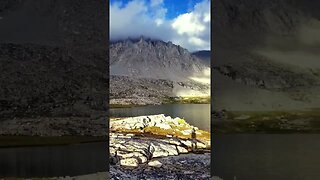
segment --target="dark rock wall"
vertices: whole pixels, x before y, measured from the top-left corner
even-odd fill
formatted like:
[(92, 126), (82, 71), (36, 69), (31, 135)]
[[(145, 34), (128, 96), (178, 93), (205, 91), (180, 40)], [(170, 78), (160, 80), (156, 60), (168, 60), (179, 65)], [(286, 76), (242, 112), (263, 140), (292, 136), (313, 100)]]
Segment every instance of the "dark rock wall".
[[(319, 2), (308, 0), (304, 1), (294, 0), (220, 0), (213, 3), (213, 40), (212, 49), (214, 53), (212, 61), (213, 95), (213, 102), (216, 109), (222, 108), (254, 110), (259, 106), (259, 110), (270, 110), (282, 108), (304, 108), (319, 107), (320, 101), (318, 94), (314, 89), (318, 89), (320, 82), (319, 74), (320, 70), (320, 61), (319, 61), (320, 54), (315, 50), (320, 48), (320, 41), (317, 37), (320, 33), (319, 10), (320, 6)], [(296, 98), (296, 94), (307, 98)]]
[(108, 104), (108, 51), (107, 42), (108, 36), (107, 2), (98, 0), (46, 0), (42, 1), (34, 0), (0, 1), (0, 69), (1, 73), (0, 80), (0, 117), (4, 119), (16, 117), (59, 116), (89, 116), (98, 111), (105, 112)]

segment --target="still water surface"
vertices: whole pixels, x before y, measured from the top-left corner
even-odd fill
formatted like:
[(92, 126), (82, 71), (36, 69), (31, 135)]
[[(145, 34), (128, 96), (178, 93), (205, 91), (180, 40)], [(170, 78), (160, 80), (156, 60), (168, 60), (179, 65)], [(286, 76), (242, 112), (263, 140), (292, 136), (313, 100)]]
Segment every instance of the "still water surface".
[(320, 179), (320, 134), (283, 134), (279, 135), (275, 134), (236, 134), (232, 135), (213, 135), (213, 149), (212, 153), (213, 157), (213, 167), (214, 175), (218, 176), (225, 180), (309, 180), (315, 180)]
[[(0, 177), (36, 177), (71, 176), (80, 175), (106, 171), (107, 165), (107, 143), (89, 143), (85, 144), (62, 146), (25, 147), (9, 148), (0, 148)], [(130, 108), (116, 109), (110, 109), (111, 116), (125, 117), (130, 116), (149, 115), (162, 113), (174, 117), (186, 118), (187, 122), (200, 128), (206, 130), (210, 130), (210, 104), (175, 104), (171, 105), (150, 106)]]
[(110, 109), (109, 112), (111, 117), (127, 117), (147, 115), (164, 114), (173, 117), (178, 117), (183, 118), (190, 124), (196, 126), (201, 129), (205, 130), (210, 131), (210, 104), (166, 104), (162, 105), (154, 105), (137, 107), (129, 108), (118, 108)]
[[(233, 135), (214, 135), (212, 147), (213, 149), (213, 163), (212, 163), (214, 174), (226, 180), (258, 180), (303, 180), (315, 180), (320, 179), (320, 173), (319, 169), (320, 159), (320, 134), (311, 135), (305, 134), (285, 134), (281, 135), (271, 134), (235, 134)], [(107, 155), (106, 153), (107, 143), (90, 143), (86, 144), (65, 146), (35, 147), (13, 148), (0, 148), (0, 177), (9, 176), (29, 177), (38, 176), (47, 176), (78, 175), (91, 173), (105, 171)]]
[[(232, 134), (228, 135), (214, 135), (212, 140), (213, 158), (213, 167), (214, 175), (218, 176), (225, 180), (279, 180), (284, 180), (288, 179), (293, 180), (313, 180), (320, 179), (320, 172), (319, 168), (320, 162), (320, 134)], [(106, 163), (107, 155), (106, 153), (107, 143), (90, 143), (86, 144), (65, 146), (33, 147), (13, 148), (0, 148), (0, 177), (7, 176), (21, 176), (19, 177), (76, 175), (87, 174), (106, 170)], [(183, 117), (190, 123), (202, 129), (210, 130), (210, 105), (198, 104), (182, 104), (178, 105), (172, 105), (150, 106), (120, 109), (111, 109), (110, 112), (112, 116), (133, 116), (164, 113), (173, 117)]]
[(87, 143), (78, 145), (56, 146), (34, 147), (1, 148), (0, 149), (0, 177), (43, 177), (64, 176), (68, 175), (71, 176), (88, 174), (106, 171), (107, 165), (107, 143)]

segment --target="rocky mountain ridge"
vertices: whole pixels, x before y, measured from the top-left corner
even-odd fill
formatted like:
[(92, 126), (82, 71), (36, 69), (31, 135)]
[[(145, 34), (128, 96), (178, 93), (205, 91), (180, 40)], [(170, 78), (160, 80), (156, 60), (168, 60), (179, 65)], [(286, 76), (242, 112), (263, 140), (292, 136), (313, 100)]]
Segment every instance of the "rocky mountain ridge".
[[(183, 48), (170, 42), (164, 42), (160, 40), (153, 40), (142, 37), (139, 39), (128, 39), (121, 41), (117, 41), (110, 44), (110, 92), (111, 104), (125, 104), (129, 103), (136, 104), (158, 104), (163, 102), (163, 98), (168, 97), (184, 96), (178, 93), (184, 91), (187, 91), (194, 96), (202, 96), (205, 94), (209, 95), (209, 84), (207, 83), (197, 82), (198, 76), (205, 76), (205, 72), (207, 72), (210, 66), (200, 59), (193, 55)], [(207, 74), (206, 78), (210, 78)]]
[(192, 55), (193, 55), (202, 60), (207, 64), (210, 66), (211, 62), (211, 51), (209, 50), (203, 50), (201, 51), (197, 51), (192, 53)]
[(129, 39), (110, 44), (110, 75), (116, 75), (129, 76), (143, 78), (163, 79), (170, 80), (185, 80), (185, 77), (192, 76), (192, 74), (200, 73), (208, 66), (203, 64), (199, 59), (192, 55), (185, 49), (178, 45), (175, 45), (171, 42), (164, 42), (160, 40), (154, 40), (148, 39), (141, 37), (138, 41)]

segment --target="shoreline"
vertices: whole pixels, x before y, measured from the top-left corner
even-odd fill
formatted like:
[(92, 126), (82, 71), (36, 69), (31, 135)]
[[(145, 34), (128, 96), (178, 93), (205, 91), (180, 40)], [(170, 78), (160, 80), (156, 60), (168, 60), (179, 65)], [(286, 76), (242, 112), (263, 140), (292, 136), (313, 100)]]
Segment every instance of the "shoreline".
[[(132, 103), (137, 101), (134, 99), (110, 99), (110, 101), (117, 101), (115, 102), (124, 101), (121, 103), (111, 103), (110, 102), (109, 107), (114, 109), (117, 108), (126, 108), (141, 107), (155, 105), (153, 106), (162, 105), (181, 104), (211, 104), (211, 97), (209, 96), (199, 97), (195, 97), (189, 96), (191, 97), (165, 97), (160, 100), (159, 99), (159, 102), (150, 103), (152, 102), (147, 103), (143, 102), (139, 103)], [(128, 103), (123, 103), (126, 102)]]
[(78, 180), (94, 179), (97, 180), (104, 180), (109, 179), (109, 173), (107, 172), (98, 172), (96, 173), (86, 174), (82, 175), (72, 176), (68, 176), (50, 177), (33, 177), (29, 178), (11, 177), (2, 177), (1, 180), (23, 180), (27, 179), (32, 180), (71, 180), (69, 179)]
[(12, 148), (35, 147), (56, 146), (72, 145), (79, 144), (92, 143), (103, 142), (107, 142), (107, 137), (105, 136), (52, 136), (25, 136), (5, 135), (1, 135), (0, 138), (0, 148)]
[(297, 111), (291, 110), (285, 111), (281, 110), (277, 111), (224, 111), (216, 112), (212, 113), (211, 123), (213, 127), (213, 131), (217, 134), (242, 134), (246, 133), (263, 134), (293, 134), (298, 133), (305, 134), (320, 133), (320, 112), (316, 109), (306, 109)]

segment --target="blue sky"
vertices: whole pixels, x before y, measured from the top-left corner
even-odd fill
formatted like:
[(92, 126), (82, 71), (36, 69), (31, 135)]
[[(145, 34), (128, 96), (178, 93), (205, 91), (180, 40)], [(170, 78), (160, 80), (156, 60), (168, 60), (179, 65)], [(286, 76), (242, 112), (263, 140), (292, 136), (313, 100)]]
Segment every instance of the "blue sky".
[(181, 45), (182, 47), (186, 48), (190, 51), (203, 50), (210, 50), (210, 0), (110, 0), (110, 40), (123, 39), (130, 37), (135, 38), (135, 37), (144, 36), (152, 38), (160, 39), (164, 41), (171, 41), (175, 44)]
[(198, 3), (202, 1), (198, 0), (185, 0), (185, 2), (182, 0), (164, 0), (164, 6), (168, 9), (166, 18), (171, 19), (172, 19), (176, 17), (181, 14), (185, 13), (190, 12), (197, 2)]
[[(167, 19), (172, 19), (176, 17), (181, 14), (185, 13), (190, 12), (197, 2), (198, 3), (202, 1), (200, 0), (163, 0), (164, 5), (167, 9), (168, 10), (166, 16)], [(126, 4), (132, 0), (110, 0), (110, 4), (113, 4), (114, 2), (118, 2), (122, 3), (122, 7)], [(150, 0), (146, 0), (146, 2), (150, 3)]]

